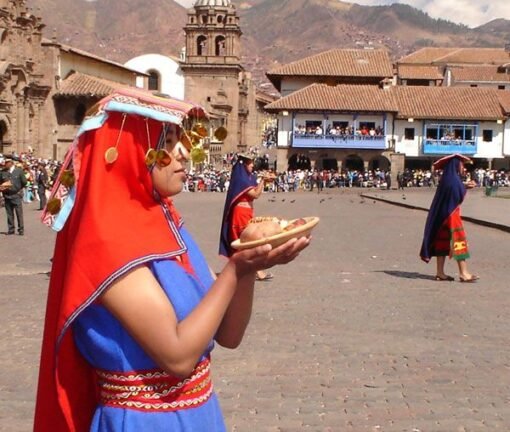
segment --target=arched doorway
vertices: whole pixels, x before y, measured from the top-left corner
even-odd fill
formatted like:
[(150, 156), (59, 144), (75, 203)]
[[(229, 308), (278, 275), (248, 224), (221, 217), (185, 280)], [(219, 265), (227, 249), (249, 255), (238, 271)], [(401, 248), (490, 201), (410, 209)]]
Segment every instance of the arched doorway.
[(300, 154), (294, 154), (289, 158), (288, 163), (288, 170), (292, 170), (293, 171), (298, 169), (303, 170), (310, 170), (311, 168), (311, 164), (310, 160), (306, 155)]
[(364, 171), (364, 162), (362, 158), (359, 156), (354, 154), (346, 157), (346, 158), (343, 165), (345, 168), (347, 170)]
[(331, 170), (338, 171), (338, 161), (334, 158), (323, 158), (321, 162), (322, 168), (324, 170)]
[(0, 153), (5, 153), (5, 146), (7, 138), (8, 128), (7, 124), (4, 120), (0, 120)]
[(390, 161), (384, 156), (379, 156), (374, 158), (373, 158), (370, 163), (370, 169), (374, 171), (378, 169), (382, 171), (388, 171), (390, 168)]

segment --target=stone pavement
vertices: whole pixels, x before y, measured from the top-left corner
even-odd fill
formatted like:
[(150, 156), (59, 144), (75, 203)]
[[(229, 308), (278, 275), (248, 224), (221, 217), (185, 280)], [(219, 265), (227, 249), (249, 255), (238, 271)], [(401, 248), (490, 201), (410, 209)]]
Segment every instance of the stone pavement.
[[(336, 190), (322, 193), (264, 194), (256, 203), (257, 215), (303, 216), (318, 215), (322, 220), (314, 231), (314, 242), (293, 264), (273, 269), (274, 281), (258, 283), (252, 321), (241, 347), (233, 351), (217, 348), (213, 354), (213, 375), (229, 432), (360, 431), (377, 432), (400, 431), (415, 432), (510, 431), (510, 333), (507, 265), (510, 251), (510, 234), (471, 223), (465, 223), (473, 258), (469, 263), (470, 269), (482, 277), (477, 284), (433, 281), (434, 266), (420, 262), (418, 255), (426, 213), (420, 210), (397, 207), (359, 196), (359, 190)], [(54, 234), (36, 221), (37, 212), (29, 206), (26, 210), (27, 228), (25, 237), (0, 235), (0, 369), (0, 431), (25, 432), (31, 430), (40, 343), (48, 279), (47, 275)], [(220, 271), (223, 261), (216, 255), (219, 224), (224, 197), (218, 193), (181, 194), (175, 201), (214, 269)], [(432, 192), (421, 191), (424, 201), (432, 199)], [(447, 267), (451, 274), (456, 275), (456, 266), (450, 262)], [(0, 232), (5, 226), (4, 214), (0, 215)], [(492, 199), (486, 205), (491, 206), (497, 202)]]
[[(510, 233), (510, 188), (500, 188), (497, 196), (487, 196), (485, 192), (485, 188), (476, 188), (468, 191), (467, 195), (462, 206), (462, 218), (467, 221), (505, 231)], [(370, 189), (363, 191), (362, 196), (374, 199), (403, 207), (427, 211), (430, 207), (433, 195), (434, 189), (424, 188), (407, 188), (403, 190), (389, 190), (391, 191)]]

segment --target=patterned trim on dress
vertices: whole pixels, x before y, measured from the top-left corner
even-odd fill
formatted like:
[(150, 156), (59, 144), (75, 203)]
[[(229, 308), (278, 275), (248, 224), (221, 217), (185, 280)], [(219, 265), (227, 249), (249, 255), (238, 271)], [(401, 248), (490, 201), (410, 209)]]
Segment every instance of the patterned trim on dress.
[(103, 406), (146, 411), (174, 411), (201, 406), (212, 396), (213, 388), (210, 373), (210, 360), (207, 358), (197, 365), (189, 378), (182, 380), (159, 369), (131, 372), (116, 372), (97, 370), (100, 401)]

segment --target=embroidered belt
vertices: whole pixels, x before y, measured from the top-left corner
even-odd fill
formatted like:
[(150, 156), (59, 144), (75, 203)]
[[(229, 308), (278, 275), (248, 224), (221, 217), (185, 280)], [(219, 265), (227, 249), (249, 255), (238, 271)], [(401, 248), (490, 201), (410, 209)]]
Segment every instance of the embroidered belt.
[(152, 411), (165, 412), (197, 407), (205, 403), (211, 396), (213, 389), (210, 373), (210, 361), (208, 358), (198, 364), (189, 378), (182, 380), (159, 369), (131, 372), (113, 372), (96, 369), (98, 380), (100, 403), (105, 406), (123, 408), (144, 411)]

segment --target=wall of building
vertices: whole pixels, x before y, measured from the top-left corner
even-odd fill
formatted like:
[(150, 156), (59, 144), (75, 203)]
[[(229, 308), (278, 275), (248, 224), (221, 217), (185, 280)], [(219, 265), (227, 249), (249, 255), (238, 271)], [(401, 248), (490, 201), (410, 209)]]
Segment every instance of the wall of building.
[(82, 73), (124, 84), (134, 86), (136, 82), (136, 73), (134, 72), (106, 62), (102, 62), (93, 58), (81, 55), (72, 52), (60, 51), (59, 76), (64, 79), (73, 71), (78, 71)]
[[(126, 67), (136, 70), (142, 73), (148, 73), (155, 70), (159, 75), (160, 79), (160, 92), (171, 96), (171, 97), (183, 100), (185, 96), (185, 80), (179, 63), (175, 60), (169, 57), (158, 54), (146, 54), (134, 58), (125, 63)], [(136, 86), (140, 88), (144, 88), (145, 77), (138, 77)]]

